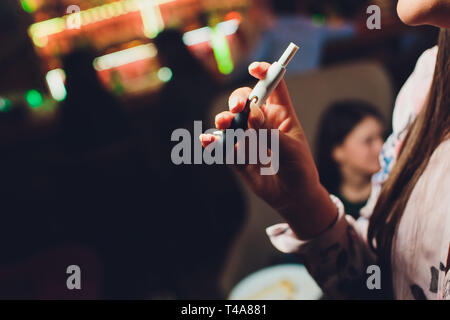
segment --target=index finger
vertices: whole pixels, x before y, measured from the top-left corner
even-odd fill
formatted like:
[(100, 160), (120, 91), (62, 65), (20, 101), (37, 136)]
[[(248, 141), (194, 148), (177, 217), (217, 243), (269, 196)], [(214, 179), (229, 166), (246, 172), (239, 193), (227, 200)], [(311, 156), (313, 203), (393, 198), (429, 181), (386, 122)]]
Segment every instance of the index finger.
[[(282, 79), (269, 98), (269, 103), (277, 104), (286, 106), (291, 105), (291, 101), (289, 95), (287, 87), (284, 80)], [(253, 62), (249, 67), (249, 73), (254, 77), (260, 80), (265, 78), (266, 74), (271, 65), (266, 62)]]
[(229, 108), (231, 112), (235, 113), (242, 112), (245, 106), (252, 89), (248, 87), (242, 87), (237, 89), (230, 95), (229, 100)]

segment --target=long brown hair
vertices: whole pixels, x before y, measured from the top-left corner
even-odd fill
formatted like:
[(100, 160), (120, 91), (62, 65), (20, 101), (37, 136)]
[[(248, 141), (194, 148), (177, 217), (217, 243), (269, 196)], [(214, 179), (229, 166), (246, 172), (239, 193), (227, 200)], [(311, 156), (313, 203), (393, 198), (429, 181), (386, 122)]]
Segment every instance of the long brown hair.
[(438, 43), (439, 47), (434, 76), (426, 105), (417, 117), (409, 129), (396, 162), (387, 180), (384, 184), (370, 220), (368, 235), (369, 242), (372, 248), (377, 254), (379, 266), (383, 269), (382, 287), (386, 297), (393, 298), (393, 288), (391, 258), (392, 245), (394, 236), (413, 188), (424, 171), (433, 152), (450, 132), (450, 34), (449, 29), (441, 29)]

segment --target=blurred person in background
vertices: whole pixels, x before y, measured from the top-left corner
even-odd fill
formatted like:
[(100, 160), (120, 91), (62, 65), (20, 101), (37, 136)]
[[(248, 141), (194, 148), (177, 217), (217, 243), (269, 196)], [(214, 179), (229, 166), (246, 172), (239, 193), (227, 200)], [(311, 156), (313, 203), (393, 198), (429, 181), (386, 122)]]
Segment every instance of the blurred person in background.
[[(159, 284), (152, 280), (150, 276), (158, 272), (158, 262), (165, 260), (164, 252), (156, 245), (156, 235), (145, 231), (155, 225), (164, 224), (163, 217), (154, 217), (148, 212), (171, 210), (166, 203), (160, 202), (159, 193), (164, 193), (165, 187), (157, 173), (149, 168), (148, 159), (136, 139), (135, 132), (119, 99), (104, 88), (93, 66), (95, 52), (88, 47), (80, 47), (63, 58), (63, 66), (66, 73), (67, 99), (61, 104), (60, 119), (60, 133), (57, 140), (55, 153), (47, 161), (51, 189), (47, 193), (54, 195), (54, 201), (46, 201), (51, 205), (52, 216), (51, 225), (56, 226), (55, 245), (65, 243), (85, 246), (95, 253), (100, 265), (102, 285), (99, 291), (103, 298), (111, 299), (130, 298), (146, 298), (151, 291), (160, 289)], [(85, 265), (87, 271), (91, 270), (92, 265)]]
[[(358, 0), (345, 0), (335, 1), (325, 0), (291, 1), (284, 1), (270, 0), (266, 5), (269, 12), (267, 16), (267, 27), (262, 33), (259, 41), (249, 53), (248, 57), (243, 60), (242, 66), (246, 66), (253, 61), (276, 61), (290, 42), (296, 43), (300, 48), (302, 55), (301, 59), (295, 59), (290, 63), (287, 73), (296, 73), (309, 71), (319, 67), (323, 49), (328, 42), (341, 39), (349, 38), (355, 35), (357, 31), (355, 16), (361, 12), (366, 1)], [(247, 76), (245, 67), (239, 67), (233, 75), (233, 79), (240, 79)]]
[(367, 203), (371, 190), (371, 176), (380, 170), (380, 165), (378, 159), (383, 141), (383, 118), (376, 108), (366, 103), (357, 101), (342, 101), (334, 104), (327, 109), (322, 116), (319, 127), (316, 148), (317, 152), (316, 161), (321, 182), (329, 192), (336, 195), (342, 200), (347, 213), (357, 219), (361, 208)]
[(124, 111), (122, 106), (116, 98), (103, 87), (92, 65), (95, 55), (94, 51), (86, 47), (82, 49), (78, 49), (63, 58), (63, 65), (66, 75), (67, 96), (61, 107), (61, 129), (62, 137), (65, 145), (72, 148), (83, 149), (95, 148), (104, 144), (111, 143), (130, 134), (130, 128)]
[[(208, 111), (215, 96), (219, 93), (220, 87), (216, 80), (183, 43), (182, 33), (173, 29), (167, 29), (159, 34), (155, 41), (161, 60), (161, 64), (171, 69), (173, 75), (171, 80), (165, 84), (161, 91), (159, 100), (152, 110), (152, 117), (159, 117), (150, 131), (152, 135), (148, 138), (152, 141), (152, 151), (155, 156), (155, 169), (164, 172), (164, 182), (171, 187), (166, 193), (159, 193), (164, 202), (172, 204), (171, 211), (166, 211), (173, 245), (168, 251), (172, 253), (161, 272), (161, 280), (170, 282), (177, 298), (225, 298), (219, 287), (219, 278), (226, 261), (229, 250), (244, 220), (246, 210), (244, 197), (237, 182), (229, 168), (225, 166), (212, 166), (204, 164), (174, 165), (171, 159), (171, 149), (179, 142), (171, 142), (172, 132), (178, 128), (186, 128), (191, 131), (191, 136), (196, 140), (191, 143), (198, 143), (198, 138), (193, 133), (193, 121), (202, 121), (204, 129), (208, 115)], [(164, 238), (167, 233), (166, 225), (154, 231)], [(234, 198), (233, 203), (223, 203), (229, 197)]]

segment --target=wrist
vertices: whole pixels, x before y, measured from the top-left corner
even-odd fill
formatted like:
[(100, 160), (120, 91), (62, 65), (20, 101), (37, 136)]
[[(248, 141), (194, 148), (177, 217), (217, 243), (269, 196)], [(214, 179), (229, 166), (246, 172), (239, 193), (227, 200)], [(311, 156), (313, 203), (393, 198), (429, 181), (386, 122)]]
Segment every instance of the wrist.
[(311, 188), (304, 192), (295, 200), (294, 204), (289, 205), (279, 211), (279, 212), (287, 222), (296, 235), (301, 240), (307, 240), (315, 237), (329, 228), (334, 224), (338, 216), (338, 209), (331, 199), (330, 195), (322, 185), (318, 183), (315, 187)]

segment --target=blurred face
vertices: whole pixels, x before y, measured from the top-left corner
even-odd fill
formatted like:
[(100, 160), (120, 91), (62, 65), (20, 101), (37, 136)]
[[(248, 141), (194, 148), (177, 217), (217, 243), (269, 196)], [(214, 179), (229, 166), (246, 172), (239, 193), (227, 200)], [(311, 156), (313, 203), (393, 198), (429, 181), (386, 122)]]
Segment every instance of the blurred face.
[(366, 117), (349, 133), (341, 145), (337, 146), (333, 151), (333, 159), (339, 164), (341, 168), (358, 174), (370, 176), (380, 170), (380, 165), (378, 159), (383, 143), (382, 133), (383, 129), (382, 125), (379, 120), (373, 117)]
[(425, 24), (432, 25), (442, 28), (450, 28), (450, 0), (398, 0), (397, 11), (400, 18), (403, 22), (409, 25), (421, 25)]

